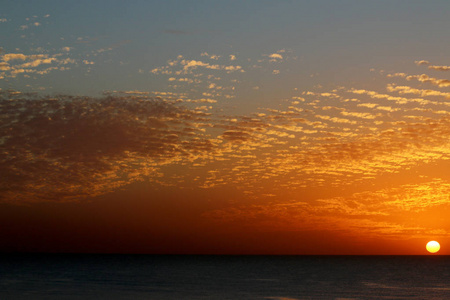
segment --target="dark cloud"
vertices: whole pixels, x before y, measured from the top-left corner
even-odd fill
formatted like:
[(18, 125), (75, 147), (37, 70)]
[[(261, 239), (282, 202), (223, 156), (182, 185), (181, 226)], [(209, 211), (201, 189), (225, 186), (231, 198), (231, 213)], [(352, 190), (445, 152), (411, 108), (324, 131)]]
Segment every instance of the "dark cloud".
[(45, 198), (60, 199), (68, 197), (100, 193), (136, 179), (129, 174), (138, 173), (137, 177), (144, 175), (149, 176), (157, 172), (159, 164), (174, 159), (179, 159), (205, 151), (210, 151), (213, 146), (192, 124), (202, 118), (198, 113), (159, 99), (132, 96), (122, 97), (109, 96), (101, 98), (77, 97), (63, 95), (52, 98), (39, 96), (35, 94), (16, 94), (3, 91), (0, 95), (0, 168), (2, 172), (2, 179), (0, 185), (0, 197), (4, 200), (30, 201), (36, 198)]
[(224, 139), (236, 142), (242, 142), (247, 140), (251, 138), (251, 135), (248, 133), (240, 131), (225, 131), (222, 136)]

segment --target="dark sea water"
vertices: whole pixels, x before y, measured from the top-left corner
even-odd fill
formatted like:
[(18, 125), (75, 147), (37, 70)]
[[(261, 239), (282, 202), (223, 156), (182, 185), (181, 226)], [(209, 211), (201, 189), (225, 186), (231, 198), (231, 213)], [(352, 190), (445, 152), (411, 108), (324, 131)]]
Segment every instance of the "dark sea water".
[(169, 256), (147, 255), (61, 255), (39, 254), (15, 255), (3, 254), (0, 259), (0, 299), (257, 299), (276, 299), (280, 300), (303, 299), (450, 299), (450, 257), (446, 256)]

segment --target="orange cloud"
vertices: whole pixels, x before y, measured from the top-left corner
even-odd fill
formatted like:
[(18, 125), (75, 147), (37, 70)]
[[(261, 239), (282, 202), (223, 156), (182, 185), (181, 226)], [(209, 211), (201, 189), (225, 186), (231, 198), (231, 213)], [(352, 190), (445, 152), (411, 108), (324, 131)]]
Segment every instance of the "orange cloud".
[(441, 66), (431, 65), (433, 66), (429, 66), (428, 68), (433, 70), (444, 71), (450, 71), (450, 66)]
[(426, 65), (430, 64), (430, 62), (425, 60), (421, 60), (419, 61), (415, 61), (415, 64), (418, 65)]

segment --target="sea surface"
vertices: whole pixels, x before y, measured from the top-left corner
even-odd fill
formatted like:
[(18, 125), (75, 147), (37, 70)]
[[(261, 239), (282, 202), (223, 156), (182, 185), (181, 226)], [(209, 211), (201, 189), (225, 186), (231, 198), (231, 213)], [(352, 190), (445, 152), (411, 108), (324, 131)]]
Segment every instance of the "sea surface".
[(266, 299), (281, 300), (304, 299), (450, 299), (450, 256), (219, 256), (121, 255), (53, 254), (28, 254), (20, 255), (2, 254), (0, 258), (0, 299), (177, 299)]

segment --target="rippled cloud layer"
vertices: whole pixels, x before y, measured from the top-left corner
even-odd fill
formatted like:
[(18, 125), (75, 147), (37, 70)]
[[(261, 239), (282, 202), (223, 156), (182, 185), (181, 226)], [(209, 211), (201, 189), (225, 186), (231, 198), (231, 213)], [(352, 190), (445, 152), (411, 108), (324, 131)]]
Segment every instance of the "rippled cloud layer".
[[(294, 90), (290, 98), (281, 100), (271, 107), (261, 107), (253, 113), (224, 113), (228, 99), (240, 98), (246, 73), (264, 69), (271, 76), (277, 76), (275, 66), (295, 58), (289, 51), (281, 50), (270, 54), (262, 55), (258, 61), (247, 63), (234, 54), (220, 55), (202, 53), (199, 59), (190, 59), (180, 56), (151, 71), (152, 75), (167, 78), (167, 89), (162, 91), (109, 91), (102, 97), (83, 97), (66, 95), (50, 96), (7, 90), (1, 91), (0, 108), (1, 122), (0, 161), (2, 172), (1, 201), (11, 203), (26, 203), (40, 201), (75, 201), (115, 191), (137, 181), (189, 189), (211, 189), (232, 187), (243, 192), (247, 200), (230, 208), (209, 211), (204, 215), (222, 223), (252, 219), (252, 226), (295, 230), (317, 228), (390, 236), (398, 236), (409, 231), (419, 236), (430, 229), (426, 223), (417, 224), (403, 219), (422, 210), (425, 214), (438, 207), (448, 205), (448, 176), (434, 175), (426, 170), (434, 165), (446, 165), (450, 156), (450, 104), (449, 79), (440, 77), (446, 66), (436, 66), (427, 61), (415, 61), (418, 69), (427, 66), (429, 74), (413, 75), (398, 72), (379, 76), (385, 83), (385, 90), (362, 89), (357, 86), (337, 86), (329, 91), (320, 87), (309, 91)], [(3, 76), (13, 76), (14, 70), (38, 67), (45, 64), (64, 64), (57, 56), (29, 56), (18, 54), (3, 54)], [(323, 189), (339, 189), (344, 194), (327, 198), (313, 196), (305, 190)], [(393, 179), (391, 187), (380, 183), (385, 177)], [(410, 183), (394, 181), (407, 177), (412, 179)], [(443, 227), (437, 234), (445, 234), (450, 228)]]

